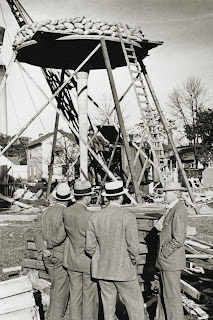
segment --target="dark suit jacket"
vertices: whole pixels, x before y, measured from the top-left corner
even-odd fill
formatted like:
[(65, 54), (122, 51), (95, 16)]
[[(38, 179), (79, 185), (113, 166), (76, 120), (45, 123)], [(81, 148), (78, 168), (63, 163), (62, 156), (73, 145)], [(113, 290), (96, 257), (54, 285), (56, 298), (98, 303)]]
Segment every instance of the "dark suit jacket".
[(83, 204), (76, 202), (75, 204), (69, 207), (64, 209), (63, 213), (64, 221), (65, 228), (68, 236), (65, 246), (63, 262), (63, 265), (67, 268), (73, 271), (83, 272), (88, 273), (90, 272), (90, 268), (91, 258), (85, 253), (86, 233), (88, 222), (93, 212), (89, 211)]
[(121, 207), (109, 204), (107, 207), (98, 212), (94, 213), (89, 222), (87, 231), (86, 250), (88, 254), (92, 256), (92, 263), (91, 265), (92, 277), (105, 280), (124, 281), (136, 280), (136, 262), (139, 257), (139, 245), (137, 224), (134, 214), (124, 211)]
[(185, 268), (186, 264), (185, 251), (184, 244), (186, 237), (188, 221), (188, 214), (186, 208), (182, 202), (178, 200), (178, 202), (167, 214), (165, 218), (162, 231), (160, 232), (159, 249), (156, 263), (156, 267), (161, 270), (168, 271), (172, 271), (181, 270)]

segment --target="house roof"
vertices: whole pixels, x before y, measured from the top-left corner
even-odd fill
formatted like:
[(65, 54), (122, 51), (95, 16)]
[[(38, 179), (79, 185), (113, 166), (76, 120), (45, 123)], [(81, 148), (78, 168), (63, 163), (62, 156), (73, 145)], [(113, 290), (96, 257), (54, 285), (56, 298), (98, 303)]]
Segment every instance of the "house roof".
[[(50, 132), (52, 133), (49, 133), (45, 135), (40, 136), (39, 138), (35, 140), (30, 143), (29, 142), (28, 149), (29, 149), (36, 146), (36, 145), (40, 145), (54, 134), (54, 132)], [(60, 130), (57, 131), (61, 133), (61, 134), (69, 139), (75, 143), (76, 143), (76, 139), (74, 135), (74, 134), (66, 132), (60, 129)]]
[(20, 165), (20, 161), (19, 161), (18, 157), (11, 157), (7, 156), (7, 160), (8, 159), (15, 165)]

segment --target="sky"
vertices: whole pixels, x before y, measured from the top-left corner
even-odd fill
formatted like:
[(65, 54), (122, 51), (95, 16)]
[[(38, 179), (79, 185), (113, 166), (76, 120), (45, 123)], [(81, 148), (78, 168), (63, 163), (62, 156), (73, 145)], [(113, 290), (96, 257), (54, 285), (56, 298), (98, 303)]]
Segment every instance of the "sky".
[[(141, 25), (146, 38), (151, 41), (162, 41), (163, 45), (149, 51), (149, 56), (143, 59), (156, 94), (163, 110), (166, 110), (169, 93), (175, 88), (182, 85), (190, 76), (195, 76), (200, 78), (203, 84), (207, 89), (211, 98), (213, 95), (213, 0), (88, 0), (87, 0), (19, 0), (34, 21), (42, 21), (48, 19), (83, 16), (90, 18), (120, 22), (124, 22), (131, 25)], [(15, 63), (8, 78), (8, 124), (9, 134), (16, 134), (42, 106), (47, 101), (29, 80), (23, 77), (17, 65)], [(0, 18), (0, 25), (6, 28), (4, 43), (2, 50), (3, 61), (7, 65), (12, 54), (11, 42), (19, 28), (11, 12), (6, 0), (0, 0), (1, 7)], [(41, 115), (23, 134), (36, 139), (40, 133), (46, 133), (53, 130), (54, 126), (55, 112), (49, 105)], [(96, 100), (100, 100), (102, 93), (109, 89), (109, 86), (105, 71), (91, 71), (89, 78), (89, 92)], [(120, 95), (129, 83), (129, 79), (126, 68), (119, 68), (115, 73), (115, 79), (118, 86), (118, 92)], [(49, 89), (42, 77), (39, 68), (24, 64), (26, 68), (46, 91), (50, 95)], [(124, 101), (131, 116), (131, 96)], [(137, 116), (131, 118), (131, 126), (138, 118)], [(60, 127), (66, 127), (64, 122), (60, 119)]]

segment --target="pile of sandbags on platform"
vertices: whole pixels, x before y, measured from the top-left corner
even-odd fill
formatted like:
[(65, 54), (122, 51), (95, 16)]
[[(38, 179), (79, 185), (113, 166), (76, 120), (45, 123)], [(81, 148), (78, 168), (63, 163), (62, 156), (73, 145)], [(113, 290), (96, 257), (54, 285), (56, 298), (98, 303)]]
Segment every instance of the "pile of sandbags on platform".
[[(37, 31), (45, 31), (56, 32), (75, 35), (100, 35), (111, 37), (118, 37), (117, 27), (117, 23), (114, 22), (102, 21), (100, 19), (93, 21), (89, 18), (83, 17), (77, 17), (73, 18), (67, 18), (52, 20), (48, 20), (40, 22), (36, 22), (32, 24), (27, 24), (21, 27), (20, 31), (16, 34), (13, 44), (14, 49), (19, 46), (23, 43), (30, 40)], [(126, 24), (120, 27), (121, 34), (123, 38), (127, 38), (127, 36), (132, 40), (139, 42), (141, 42), (144, 36), (140, 26), (130, 26)]]

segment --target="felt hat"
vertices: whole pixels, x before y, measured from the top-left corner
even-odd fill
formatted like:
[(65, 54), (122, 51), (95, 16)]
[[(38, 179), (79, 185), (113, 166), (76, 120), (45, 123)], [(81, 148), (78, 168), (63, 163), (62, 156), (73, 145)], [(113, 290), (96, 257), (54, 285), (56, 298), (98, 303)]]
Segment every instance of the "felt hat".
[(75, 181), (74, 188), (74, 196), (85, 196), (92, 195), (94, 194), (94, 190), (93, 192), (91, 184), (89, 181), (77, 181), (76, 183)]
[(57, 187), (58, 188), (53, 190), (52, 195), (55, 199), (62, 201), (67, 201), (73, 198), (73, 195), (71, 195), (70, 188), (68, 184), (66, 183), (62, 183)]
[(123, 181), (118, 180), (116, 181), (109, 182), (105, 184), (105, 190), (106, 191), (102, 192), (102, 196), (118, 196), (124, 194), (126, 194), (128, 191), (128, 189), (125, 189), (123, 186)]
[(186, 188), (182, 187), (180, 183), (178, 182), (170, 181), (166, 181), (163, 189), (161, 190), (166, 191), (186, 191)]

